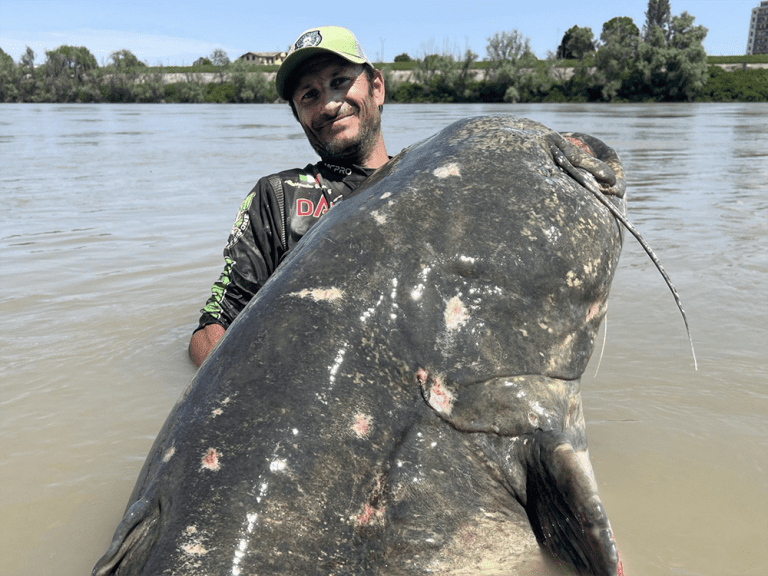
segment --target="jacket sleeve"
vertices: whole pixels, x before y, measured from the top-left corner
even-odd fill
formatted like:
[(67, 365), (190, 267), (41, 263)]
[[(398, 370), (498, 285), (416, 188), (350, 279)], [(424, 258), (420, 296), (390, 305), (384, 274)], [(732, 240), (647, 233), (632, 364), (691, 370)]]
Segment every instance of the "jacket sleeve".
[(282, 256), (282, 249), (278, 224), (282, 218), (275, 194), (267, 178), (262, 178), (243, 201), (223, 252), (224, 268), (218, 280), (213, 284), (210, 296), (201, 312), (198, 330), (209, 324), (220, 324), (226, 329), (256, 294), (276, 268)]

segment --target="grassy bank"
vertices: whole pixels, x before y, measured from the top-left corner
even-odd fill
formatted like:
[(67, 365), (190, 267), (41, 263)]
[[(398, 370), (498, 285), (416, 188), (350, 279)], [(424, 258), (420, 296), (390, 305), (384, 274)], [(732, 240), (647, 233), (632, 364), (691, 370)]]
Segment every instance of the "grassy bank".
[[(226, 67), (210, 65), (202, 65), (198, 66), (143, 66), (132, 69), (133, 72), (142, 74), (161, 73), (169, 74), (174, 73), (221, 73), (226, 71)], [(760, 54), (758, 55), (728, 56), (707, 56), (707, 65), (724, 64), (768, 64), (768, 54)], [(420, 62), (415, 60), (408, 62), (374, 62), (375, 68), (397, 71), (413, 71)], [(244, 67), (251, 72), (273, 73), (278, 71), (279, 65), (264, 65), (248, 64)], [(580, 65), (580, 60), (576, 59), (555, 60), (554, 65), (559, 68), (574, 68)], [(496, 63), (489, 61), (475, 61), (470, 64), (470, 68), (481, 70), (490, 68)], [(547, 65), (547, 60), (537, 60), (537, 66), (543, 67)], [(588, 57), (586, 63), (589, 67), (594, 64), (593, 59)]]
[[(538, 60), (534, 57), (514, 64), (493, 62), (458, 61), (448, 57), (438, 57), (428, 63), (419, 61), (376, 64), (385, 74), (389, 102), (405, 103), (436, 102), (594, 102), (602, 101), (627, 102), (669, 101), (683, 100), (713, 102), (745, 101), (750, 102), (768, 102), (768, 68), (723, 70), (720, 66), (767, 64), (768, 55), (749, 56), (708, 56), (708, 65), (693, 96), (684, 98), (669, 91), (662, 77), (654, 87), (636, 72), (625, 71), (615, 78), (615, 91), (607, 98), (604, 78), (597, 74), (594, 59), (590, 56), (581, 60)], [(124, 103), (157, 102), (183, 103), (264, 103), (278, 100), (272, 80), (278, 66), (258, 66), (237, 62), (228, 66), (153, 67), (139, 66), (117, 70), (112, 67), (97, 68), (81, 74), (52, 74), (45, 68), (23, 69), (10, 63), (0, 68), (0, 102), (99, 102)]]

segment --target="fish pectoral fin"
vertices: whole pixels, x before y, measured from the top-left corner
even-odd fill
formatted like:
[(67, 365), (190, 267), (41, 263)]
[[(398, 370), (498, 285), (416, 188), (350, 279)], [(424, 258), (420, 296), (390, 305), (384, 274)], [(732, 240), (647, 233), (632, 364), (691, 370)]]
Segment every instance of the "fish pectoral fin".
[(532, 435), (532, 441), (527, 455), (526, 494), (525, 508), (534, 532), (541, 546), (551, 554), (581, 574), (593, 576), (616, 576), (619, 562), (618, 553), (609, 521), (597, 492), (597, 487), (590, 469), (585, 468), (567, 438), (560, 432), (538, 430)]
[(150, 498), (142, 498), (129, 507), (116, 530), (109, 548), (102, 558), (97, 562), (92, 572), (92, 576), (106, 576), (118, 574), (118, 570), (132, 564), (139, 566), (143, 565), (156, 538), (158, 522), (160, 517), (160, 507), (158, 502)]

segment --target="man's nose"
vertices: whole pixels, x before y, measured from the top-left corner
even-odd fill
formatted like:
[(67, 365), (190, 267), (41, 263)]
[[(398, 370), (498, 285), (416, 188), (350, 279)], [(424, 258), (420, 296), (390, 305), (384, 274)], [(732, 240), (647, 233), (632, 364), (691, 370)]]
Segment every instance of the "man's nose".
[(326, 90), (323, 94), (323, 113), (332, 116), (337, 115), (343, 103), (343, 95), (340, 91)]

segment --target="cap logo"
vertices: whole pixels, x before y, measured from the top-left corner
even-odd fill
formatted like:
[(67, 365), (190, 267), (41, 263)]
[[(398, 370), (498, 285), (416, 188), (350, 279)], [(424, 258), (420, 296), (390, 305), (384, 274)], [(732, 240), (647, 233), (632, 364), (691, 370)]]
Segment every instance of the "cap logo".
[(315, 30), (306, 33), (301, 36), (296, 42), (294, 46), (296, 50), (307, 47), (312, 47), (321, 44), (322, 38), (319, 31)]

